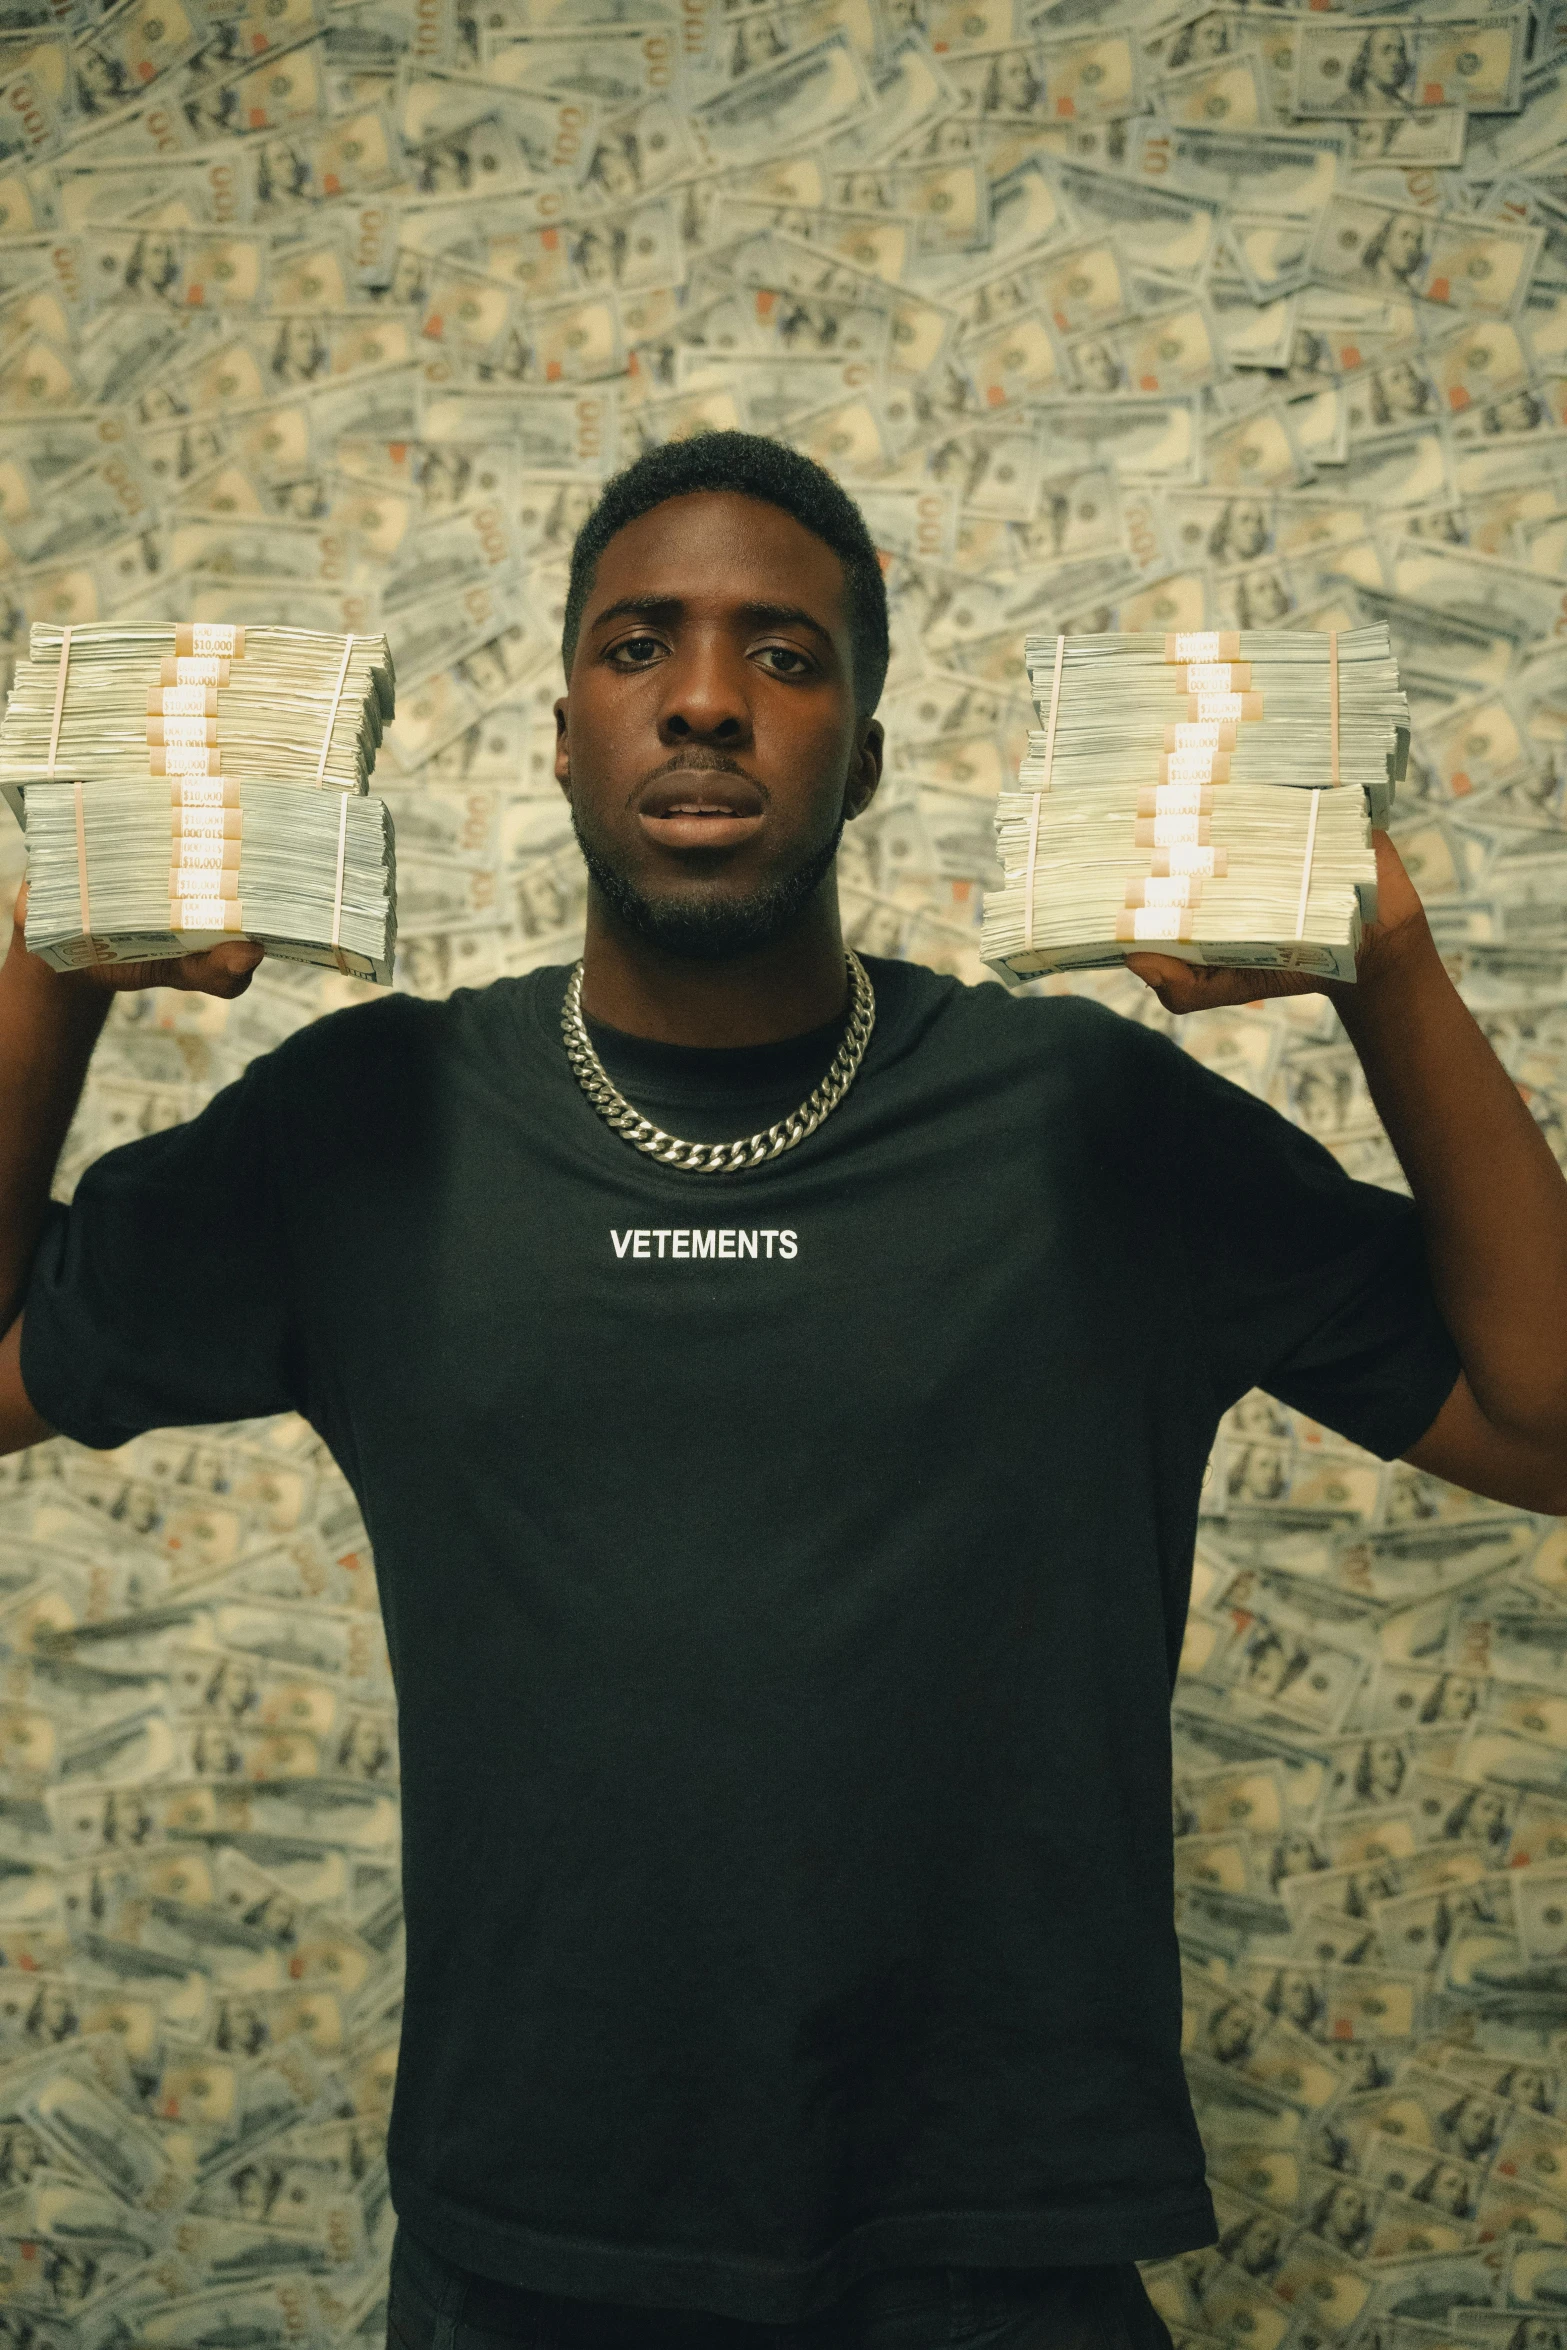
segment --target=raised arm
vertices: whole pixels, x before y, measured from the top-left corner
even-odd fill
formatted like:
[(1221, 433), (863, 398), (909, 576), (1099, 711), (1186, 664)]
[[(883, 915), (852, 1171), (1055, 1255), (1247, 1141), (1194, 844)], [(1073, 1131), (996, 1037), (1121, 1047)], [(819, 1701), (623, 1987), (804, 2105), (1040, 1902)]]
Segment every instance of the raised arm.
[(0, 1334), (0, 1454), (19, 1450), (53, 1433), (29, 1403), (20, 1375), (21, 1310), (61, 1148), (78, 1105), (93, 1050), (117, 991), (161, 984), (230, 998), (243, 992), (264, 950), (253, 942), (234, 940), (177, 961), (100, 967), (68, 975), (56, 972), (25, 949), (26, 885), (18, 897), (10, 951), (0, 968)]
[(1355, 987), (1275, 973), (1202, 971), (1154, 954), (1128, 959), (1170, 1011), (1180, 1013), (1317, 988), (1331, 996), (1365, 1070), (1370, 1092), (1408, 1180), (1420, 1219), (1432, 1289), (1463, 1366), (1463, 1374), (1428, 1431), (1404, 1456), (1414, 1465), (1477, 1493), (1530, 1510), (1567, 1515), (1567, 1184), (1543, 1135), (1447, 975), (1414, 888), (1389, 838), (1377, 833), (1380, 921), (1366, 934)]

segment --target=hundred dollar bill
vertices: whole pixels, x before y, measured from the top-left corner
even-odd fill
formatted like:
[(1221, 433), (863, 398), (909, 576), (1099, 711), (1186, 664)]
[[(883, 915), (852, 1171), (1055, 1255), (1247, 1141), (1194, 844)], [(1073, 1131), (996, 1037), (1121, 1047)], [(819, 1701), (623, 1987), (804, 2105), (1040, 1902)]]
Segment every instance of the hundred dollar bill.
[(1542, 232), (1421, 213), (1338, 195), (1326, 207), (1311, 246), (1310, 265), (1325, 281), (1359, 289), (1413, 297), (1481, 314), (1512, 316), (1525, 297), (1543, 240)]
[(1178, 274), (1200, 271), (1212, 248), (1214, 216), (1207, 208), (1118, 175), (1071, 164), (1056, 165), (1052, 175), (1064, 199), (1084, 225), (1119, 231), (1134, 242), (1139, 264)]
[(1418, 23), (1396, 17), (1358, 18), (1344, 25), (1303, 24), (1295, 35), (1293, 103), (1296, 113), (1401, 117), (1412, 109), (1455, 107), (1482, 113), (1515, 112), (1520, 105), (1528, 11), (1509, 9), (1485, 18)]
[(701, 101), (693, 111), (693, 122), (705, 150), (716, 165), (739, 163), (841, 130), (870, 96), (863, 65), (845, 35), (837, 34), (795, 57), (787, 57), (742, 78), (732, 89)]
[(481, 59), (484, 79), (498, 88), (546, 94), (572, 94), (609, 113), (630, 108), (649, 98), (681, 94), (683, 53), (678, 27), (671, 22), (621, 31), (599, 30), (583, 35), (557, 30), (517, 32), (505, 27), (485, 30)]
[(62, 127), (75, 83), (69, 46), (63, 38), (35, 38), (30, 32), (0, 35), (0, 163), (25, 164), (53, 153), (61, 143)]
[(1456, 168), (1464, 159), (1469, 118), (1461, 108), (1451, 107), (1392, 117), (1350, 122), (1350, 170), (1358, 171), (1397, 169), (1446, 170)]
[(1253, 55), (1243, 55), (1209, 64), (1198, 64), (1167, 76), (1163, 87), (1167, 117), (1173, 124), (1200, 127), (1224, 127), (1246, 132), (1271, 124), (1273, 118), (1262, 59)]
[(1140, 111), (1141, 94), (1136, 48), (1127, 35), (1103, 34), (1086, 38), (949, 57), (945, 72), (964, 109), (986, 124), (1038, 124), (1122, 116)]

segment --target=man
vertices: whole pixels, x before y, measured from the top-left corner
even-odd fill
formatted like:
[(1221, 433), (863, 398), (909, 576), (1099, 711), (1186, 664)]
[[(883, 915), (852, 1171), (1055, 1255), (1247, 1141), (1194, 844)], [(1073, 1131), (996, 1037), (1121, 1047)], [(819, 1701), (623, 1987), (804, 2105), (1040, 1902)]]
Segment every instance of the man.
[[(321, 1020), (256, 1061), (193, 1122), (105, 1154), (65, 1209), (46, 1194), (110, 988), (170, 971), (55, 976), (15, 943), (0, 978), (0, 1329), (0, 1448), (301, 1410), (342, 1463), (371, 1531), (399, 1699), (408, 1952), (406, 2014), (389, 2145), (398, 2234), (390, 2329), (407, 2350), (450, 2350), (484, 2332), (583, 2345), (1099, 2344), (1155, 2350), (1164, 2337), (1131, 2264), (1212, 2243), (1217, 2230), (1181, 2063), (1168, 1710), (1189, 1587), (1200, 1483), (1221, 1412), (1258, 1384), (1376, 1451), (1535, 1510), (1567, 1512), (1567, 1190), (1529, 1115), (1448, 981), (1397, 855), (1379, 838), (1382, 919), (1338, 1003), (1417, 1200), (1350, 1182), (1318, 1143), (1152, 1031), (1079, 998), (1017, 999), (899, 963), (845, 959), (833, 873), (839, 835), (877, 790), (888, 626), (879, 565), (858, 513), (825, 472), (776, 443), (723, 433), (656, 450), (612, 483), (575, 544), (556, 763), (591, 879), (585, 960), (428, 1003), (401, 994)], [(1146, 956), (1137, 967), (1172, 1009), (1246, 1000), (1265, 983)], [(238, 993), (258, 951), (233, 941), (180, 965), (175, 983)]]

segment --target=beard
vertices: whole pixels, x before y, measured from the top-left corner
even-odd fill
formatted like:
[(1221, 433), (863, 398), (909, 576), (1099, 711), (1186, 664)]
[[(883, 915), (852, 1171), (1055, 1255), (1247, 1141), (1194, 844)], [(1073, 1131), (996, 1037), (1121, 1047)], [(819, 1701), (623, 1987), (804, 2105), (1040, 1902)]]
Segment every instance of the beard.
[(795, 923), (833, 866), (846, 820), (841, 812), (831, 838), (803, 855), (797, 863), (774, 874), (748, 896), (736, 898), (712, 883), (668, 896), (651, 896), (611, 860), (604, 846), (583, 829), (575, 802), (570, 802), (571, 824), (592, 880), (615, 915), (636, 936), (673, 957), (713, 963), (739, 957), (771, 945)]

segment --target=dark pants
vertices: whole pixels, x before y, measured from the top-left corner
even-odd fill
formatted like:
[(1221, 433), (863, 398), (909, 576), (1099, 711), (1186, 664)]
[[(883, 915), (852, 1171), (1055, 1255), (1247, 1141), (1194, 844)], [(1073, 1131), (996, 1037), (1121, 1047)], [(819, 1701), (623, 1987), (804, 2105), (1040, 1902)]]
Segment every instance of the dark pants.
[(398, 2227), (392, 2257), (386, 2350), (485, 2350), (489, 2344), (525, 2344), (532, 2350), (1171, 2350), (1171, 2340), (1133, 2265), (1021, 2270), (933, 2267), (881, 2272), (856, 2284), (825, 2312), (793, 2324), (756, 2323), (707, 2313), (577, 2301), (489, 2282), (453, 2267)]

